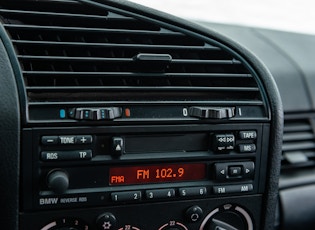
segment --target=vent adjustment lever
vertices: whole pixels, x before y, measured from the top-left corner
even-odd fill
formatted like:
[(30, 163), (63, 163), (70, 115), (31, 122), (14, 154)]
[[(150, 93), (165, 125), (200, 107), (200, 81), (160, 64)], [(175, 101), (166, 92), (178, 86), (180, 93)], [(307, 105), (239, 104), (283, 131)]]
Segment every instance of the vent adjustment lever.
[(158, 54), (144, 53), (140, 53), (133, 58), (138, 67), (138, 71), (153, 72), (165, 72), (169, 65), (172, 61), (172, 56), (169, 54)]
[(116, 118), (118, 118), (122, 116), (122, 108), (118, 107), (104, 107), (102, 108), (74, 108), (69, 110), (69, 117), (78, 120), (112, 120)]
[(218, 119), (231, 118), (235, 116), (235, 108), (231, 107), (198, 107), (194, 106), (189, 108), (189, 116), (201, 118), (206, 119)]

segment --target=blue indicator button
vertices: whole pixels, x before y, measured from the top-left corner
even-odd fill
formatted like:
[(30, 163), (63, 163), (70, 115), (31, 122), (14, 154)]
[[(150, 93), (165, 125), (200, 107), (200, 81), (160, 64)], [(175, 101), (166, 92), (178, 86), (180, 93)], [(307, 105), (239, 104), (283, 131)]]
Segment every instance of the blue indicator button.
[(61, 109), (60, 112), (60, 118), (62, 119), (66, 118), (66, 111), (63, 109)]

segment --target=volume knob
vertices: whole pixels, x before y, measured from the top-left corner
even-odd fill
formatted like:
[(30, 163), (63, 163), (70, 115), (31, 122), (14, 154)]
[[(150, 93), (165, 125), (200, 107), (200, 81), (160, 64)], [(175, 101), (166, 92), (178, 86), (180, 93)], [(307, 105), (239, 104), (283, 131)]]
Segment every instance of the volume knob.
[(61, 170), (54, 170), (50, 172), (47, 177), (47, 184), (50, 189), (56, 193), (61, 194), (65, 192), (68, 189), (69, 185), (69, 177), (67, 173)]

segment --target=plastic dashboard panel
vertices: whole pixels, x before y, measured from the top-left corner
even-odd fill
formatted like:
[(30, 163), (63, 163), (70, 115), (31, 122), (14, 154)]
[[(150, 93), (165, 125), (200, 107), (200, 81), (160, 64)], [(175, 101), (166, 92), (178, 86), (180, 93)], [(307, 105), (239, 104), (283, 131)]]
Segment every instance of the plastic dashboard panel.
[[(2, 60), (1, 76), (0, 81), (5, 81), (5, 89), (0, 91), (1, 97), (9, 99), (0, 101), (11, 102), (1, 105), (1, 111), (11, 111), (1, 113), (4, 118), (0, 121), (1, 132), (5, 133), (5, 137), (0, 139), (1, 146), (6, 149), (1, 152), (1, 160), (3, 167), (0, 177), (5, 186), (1, 186), (1, 200), (6, 214), (1, 217), (1, 227), (8, 229), (23, 229), (31, 224), (31, 221), (36, 219), (38, 215), (47, 223), (55, 218), (53, 216), (76, 215), (92, 220), (103, 210), (110, 210), (117, 215), (128, 216), (128, 213), (132, 213), (140, 224), (144, 222), (144, 226), (149, 227), (147, 220), (154, 222), (154, 218), (145, 220), (136, 216), (137, 211), (148, 210), (146, 214), (150, 214), (150, 218), (157, 214), (149, 208), (151, 204), (145, 203), (136, 205), (132, 204), (105, 207), (90, 207), (86, 209), (81, 207), (73, 213), (66, 211), (61, 212), (55, 209), (51, 211), (39, 211), (27, 205), (29, 201), (25, 199), (25, 192), (33, 191), (27, 185), (37, 186), (38, 180), (24, 174), (30, 169), (35, 175), (37, 169), (32, 169), (32, 164), (36, 165), (29, 156), (27, 151), (20, 151), (20, 137), (21, 128), (19, 123), (23, 120), (22, 127), (25, 127), (23, 137), (23, 148), (32, 149), (31, 145), (37, 146), (41, 136), (50, 135), (58, 136), (58, 131), (55, 127), (45, 130), (50, 125), (45, 124), (42, 131), (39, 124), (38, 129), (27, 123), (23, 84), (20, 80), (21, 71), (14, 53), (12, 45), (3, 29), (1, 36), (6, 51), (9, 56), (1, 55)], [(257, 158), (257, 165), (261, 164), (260, 177), (256, 171), (255, 186), (259, 184), (263, 190), (248, 196), (214, 197), (210, 199), (174, 200), (167, 202), (154, 202), (153, 206), (162, 211), (165, 205), (174, 213), (174, 218), (182, 219), (182, 214), (177, 209), (184, 210), (195, 203), (199, 204), (205, 211), (205, 216), (211, 218), (210, 211), (224, 204), (235, 203), (235, 207), (224, 207), (233, 208), (239, 213), (246, 214), (243, 208), (236, 205), (246, 206), (246, 209), (251, 210), (250, 216), (255, 217), (255, 225), (257, 229), (273, 229), (275, 204), (277, 199), (277, 186), (278, 182), (283, 121), (281, 100), (274, 81), (269, 72), (261, 62), (252, 54), (228, 38), (220, 35), (215, 32), (168, 15), (124, 1), (106, 1), (110, 7), (116, 7), (123, 11), (156, 21), (161, 24), (165, 23), (200, 38), (216, 40), (229, 50), (234, 52), (256, 72), (262, 87), (266, 92), (266, 99), (269, 103), (270, 114), (270, 136), (258, 137), (261, 144), (262, 152), (269, 154), (261, 158), (261, 163)], [(161, 134), (169, 127), (174, 132), (202, 132), (207, 129), (218, 129), (221, 133), (225, 131), (237, 135), (239, 131), (234, 130), (246, 130), (246, 127), (240, 128), (245, 122), (232, 126), (233, 130), (221, 122), (216, 125), (206, 124), (202, 121), (191, 124), (191, 130), (188, 123), (182, 131), (179, 126), (149, 127), (150, 132)], [(148, 128), (142, 124), (134, 128), (132, 133), (128, 127), (111, 127), (103, 131), (101, 127), (95, 127), (95, 135), (109, 135), (106, 133), (125, 133), (129, 134), (142, 133)], [(187, 229), (179, 224), (170, 222), (159, 229)], [(89, 6), (103, 7), (103, 2), (84, 1), (80, 1)], [(88, 136), (94, 129), (84, 129), (81, 125), (74, 130), (78, 130)], [(74, 132), (67, 123), (62, 135), (69, 135)], [(169, 218), (167, 212), (156, 218), (161, 223)], [(201, 154), (190, 159), (202, 161), (208, 158)], [(226, 162), (231, 163), (239, 158), (232, 157)], [(158, 186), (149, 186), (144, 189), (152, 189), (159, 188)], [(17, 98), (18, 95), (17, 88), (19, 88), (20, 103)], [(171, 228), (171, 224), (178, 225), (177, 228)], [(247, 123), (249, 128), (257, 127)], [(265, 127), (263, 132), (268, 132), (269, 128)], [(244, 220), (248, 221), (249, 216), (245, 215)], [(194, 183), (184, 185), (194, 187)], [(163, 184), (163, 188), (168, 189), (168, 186)], [(17, 79), (14, 83), (14, 72)], [(19, 107), (22, 111), (20, 119)], [(113, 164), (120, 163), (116, 159)], [(265, 149), (269, 144), (269, 150)], [(37, 149), (33, 154), (37, 155)], [(157, 157), (159, 161), (164, 159)], [(143, 158), (139, 162), (147, 160)], [(86, 123), (92, 125), (96, 123)], [(263, 181), (258, 181), (259, 177)], [(136, 189), (132, 186), (131, 190)]]
[[(304, 72), (312, 69), (310, 64), (307, 68), (302, 67), (307, 63), (299, 60), (303, 57), (311, 61), (311, 54), (310, 50), (303, 52), (303, 55), (289, 50), (294, 49), (298, 49), (300, 43), (307, 44), (306, 46), (312, 46), (307, 40), (312, 40), (313, 36), (297, 34), (286, 32), (274, 31), (263, 29), (219, 24), (215, 24), (203, 22), (199, 22), (201, 25), (212, 28), (225, 35), (233, 39), (251, 51), (260, 59), (261, 59), (271, 72), (278, 86), (283, 104), (284, 110), (286, 113), (293, 112), (311, 111), (313, 109), (312, 102), (313, 100), (310, 93), (311, 89), (306, 89), (312, 85), (310, 81), (307, 85)], [(287, 45), (282, 42), (287, 40)], [(307, 75), (309, 75), (313, 72), (308, 72)], [(295, 36), (297, 40), (293, 42)]]
[[(285, 120), (302, 121), (305, 117), (312, 116), (314, 109), (314, 89), (314, 65), (311, 63), (315, 56), (313, 46), (315, 39), (314, 35), (300, 34), (290, 32), (278, 31), (264, 29), (206, 23), (200, 22), (203, 26), (214, 28), (218, 31), (234, 39), (241, 44), (245, 46), (258, 56), (267, 66), (276, 80), (283, 103)], [(277, 226), (280, 229), (303, 229), (308, 228), (313, 225), (313, 212), (314, 206), (312, 201), (315, 178), (313, 166), (305, 167), (297, 164), (296, 168), (287, 169), (282, 170), (279, 183), (279, 214)], [(299, 143), (298, 134), (291, 140), (296, 143)], [(303, 152), (306, 150), (300, 149), (297, 144), (296, 152)], [(301, 142), (305, 141), (302, 137)], [(288, 129), (290, 123), (288, 121)]]

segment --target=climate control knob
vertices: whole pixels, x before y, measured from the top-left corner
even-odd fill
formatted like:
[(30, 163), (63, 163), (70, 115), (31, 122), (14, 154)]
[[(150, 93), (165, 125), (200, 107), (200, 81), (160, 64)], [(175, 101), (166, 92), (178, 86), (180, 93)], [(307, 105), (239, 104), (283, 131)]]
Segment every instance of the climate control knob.
[(193, 206), (188, 209), (187, 210), (185, 214), (186, 214), (186, 219), (190, 222), (197, 222), (201, 219), (203, 215), (203, 211), (199, 206), (195, 205), (196, 206)]
[(84, 222), (78, 219), (74, 219), (64, 218), (63, 219), (59, 219), (52, 222), (48, 224), (41, 228), (41, 230), (88, 230), (90, 229), (88, 225)]
[(116, 221), (117, 223), (116, 217), (112, 214), (113, 213), (108, 212), (104, 213), (97, 218), (97, 229), (100, 230), (109, 229), (107, 230), (117, 229), (116, 226)]
[(229, 204), (227, 204), (223, 206), (214, 210), (208, 214), (204, 220), (201, 225), (200, 230), (216, 230), (220, 229), (229, 230), (253, 230), (253, 224), (252, 220), (250, 216), (243, 208)]
[(186, 226), (179, 222), (173, 221), (169, 221), (171, 222), (167, 223), (158, 229), (159, 230), (188, 230), (188, 228)]
[(69, 185), (69, 177), (67, 173), (61, 170), (54, 170), (50, 172), (49, 171), (47, 178), (47, 184), (49, 188), (53, 191), (58, 194), (62, 194), (63, 193), (68, 189)]

